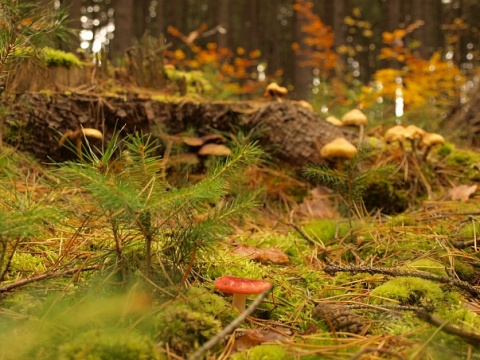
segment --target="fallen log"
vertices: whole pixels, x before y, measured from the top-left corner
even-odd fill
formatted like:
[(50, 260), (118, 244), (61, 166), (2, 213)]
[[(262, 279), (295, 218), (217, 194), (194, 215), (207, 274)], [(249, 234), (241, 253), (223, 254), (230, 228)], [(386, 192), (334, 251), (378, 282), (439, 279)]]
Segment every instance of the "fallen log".
[(245, 132), (255, 131), (257, 140), (273, 157), (297, 167), (302, 167), (310, 163), (320, 163), (324, 161), (319, 154), (319, 148), (336, 137), (344, 136), (351, 140), (357, 135), (346, 129), (334, 126), (313, 112), (293, 102), (288, 101), (259, 102), (255, 101), (233, 102), (201, 102), (189, 100), (179, 101), (159, 101), (135, 95), (114, 96), (108, 97), (88, 92), (84, 93), (56, 94), (27, 93), (18, 95), (11, 104), (12, 112), (5, 118), (4, 141), (21, 150), (31, 152), (41, 161), (62, 161), (76, 155), (59, 146), (59, 140), (65, 132), (82, 128), (95, 128), (103, 132), (108, 141), (116, 129), (125, 133), (140, 132), (152, 135), (160, 139), (167, 134), (179, 134), (193, 128), (199, 137), (217, 131), (234, 134), (241, 130)]

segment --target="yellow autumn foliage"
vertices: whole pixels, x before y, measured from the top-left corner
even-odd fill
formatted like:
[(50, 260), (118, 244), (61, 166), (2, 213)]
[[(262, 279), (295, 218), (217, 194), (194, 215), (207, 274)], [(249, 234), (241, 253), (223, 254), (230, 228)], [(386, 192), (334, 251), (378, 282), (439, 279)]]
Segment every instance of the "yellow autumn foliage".
[[(442, 60), (440, 53), (435, 53), (428, 61), (414, 56), (409, 56), (404, 59), (404, 67), (400, 70), (387, 68), (379, 70), (374, 74), (372, 86), (363, 86), (359, 99), (362, 106), (366, 108), (375, 104), (380, 97), (384, 100), (390, 101), (394, 101), (397, 95), (397, 92), (400, 86), (404, 102), (407, 110), (413, 110), (430, 103), (439, 108), (444, 108), (452, 105), (459, 95), (460, 90), (460, 86), (465, 80), (459, 68), (451, 62)], [(401, 76), (401, 85), (395, 81)]]

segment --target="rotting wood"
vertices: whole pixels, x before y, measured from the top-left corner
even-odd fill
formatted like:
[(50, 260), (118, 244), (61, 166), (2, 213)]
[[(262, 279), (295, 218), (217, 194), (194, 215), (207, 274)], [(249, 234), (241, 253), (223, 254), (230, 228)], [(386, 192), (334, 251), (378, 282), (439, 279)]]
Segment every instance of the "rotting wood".
[(339, 136), (345, 136), (352, 140), (356, 135), (348, 130), (331, 125), (318, 115), (292, 102), (258, 102), (254, 101), (232, 102), (198, 102), (187, 100), (180, 102), (157, 101), (132, 94), (107, 98), (93, 93), (45, 95), (47, 94), (18, 94), (12, 106), (13, 113), (6, 118), (6, 142), (23, 150), (33, 153), (42, 161), (50, 160), (62, 161), (71, 156), (70, 152), (58, 147), (58, 139), (68, 130), (74, 130), (84, 127), (99, 129), (104, 133), (106, 140), (110, 139), (115, 129), (128, 133), (137, 131), (160, 138), (165, 134), (179, 134), (193, 127), (199, 137), (216, 131), (225, 133), (236, 134), (240, 129), (245, 132), (255, 132), (255, 137), (271, 156), (299, 168), (311, 163), (323, 163), (318, 150), (319, 146)]

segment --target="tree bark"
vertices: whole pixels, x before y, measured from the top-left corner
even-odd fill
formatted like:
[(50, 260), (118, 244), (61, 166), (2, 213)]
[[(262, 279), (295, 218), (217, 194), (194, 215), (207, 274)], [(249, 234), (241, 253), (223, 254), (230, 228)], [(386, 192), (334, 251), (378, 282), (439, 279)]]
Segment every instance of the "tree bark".
[(132, 17), (133, 15), (133, 30), (134, 38), (141, 39), (145, 32), (150, 30), (150, 25), (151, 19), (149, 13), (150, 0), (136, 0), (132, 10), (133, 10)]
[(420, 20), (424, 22), (424, 25), (414, 31), (412, 34), (413, 39), (417, 41), (420, 46), (416, 50), (422, 59), (429, 59), (427, 33), (427, 29), (426, 25), (432, 20), (426, 13), (426, 4), (428, 0), (420, 1), (412, 0), (411, 11), (412, 22)]
[(111, 41), (109, 55), (111, 59), (117, 59), (125, 55), (125, 50), (132, 45), (132, 43), (134, 36), (133, 15), (134, 11), (134, 0), (114, 0), (112, 4), (114, 12), (114, 20), (115, 26), (114, 37)]
[(272, 158), (281, 160), (300, 170), (303, 166), (313, 163), (324, 163), (319, 154), (319, 147), (339, 136), (345, 136), (351, 140), (353, 135), (343, 128), (336, 127), (328, 123), (314, 113), (292, 102), (194, 102), (170, 103), (139, 99), (137, 97), (123, 98), (106, 98), (93, 94), (52, 95), (36, 94), (22, 94), (17, 97), (11, 113), (6, 119), (7, 135), (6, 142), (22, 150), (34, 153), (38, 159), (46, 161), (61, 161), (75, 157), (75, 153), (59, 146), (58, 141), (67, 130), (77, 130), (81, 128), (94, 128), (102, 131), (107, 139), (111, 138), (114, 130), (122, 129), (122, 134), (136, 131), (162, 139), (162, 135), (156, 129), (163, 129), (169, 134), (180, 134), (190, 128), (195, 128), (199, 137), (217, 131), (232, 133), (242, 129), (247, 132), (255, 129), (259, 135), (259, 141), (271, 154)]
[[(390, 0), (386, 2), (386, 22), (385, 27), (386, 31), (392, 32), (394, 30), (398, 28), (401, 22), (402, 16), (402, 11), (401, 13), (402, 5), (401, 0)], [(394, 59), (390, 59), (386, 61), (385, 67), (399, 69), (400, 65), (398, 61)]]
[[(218, 11), (217, 16), (217, 25), (222, 27), (228, 32), (230, 28), (229, 23), (229, 0), (217, 0)], [(219, 31), (216, 35), (216, 40), (218, 47), (223, 48), (228, 48), (228, 37), (224, 34)]]
[(311, 66), (303, 64), (301, 64), (309, 61), (308, 56), (304, 54), (309, 51), (310, 47), (304, 42), (305, 34), (302, 28), (307, 25), (306, 20), (298, 11), (295, 11), (295, 20), (294, 25), (295, 41), (298, 45), (301, 53), (296, 53), (294, 57), (295, 61), (294, 76), (293, 82), (294, 88), (293, 98), (308, 100), (310, 97), (313, 78), (313, 70)]

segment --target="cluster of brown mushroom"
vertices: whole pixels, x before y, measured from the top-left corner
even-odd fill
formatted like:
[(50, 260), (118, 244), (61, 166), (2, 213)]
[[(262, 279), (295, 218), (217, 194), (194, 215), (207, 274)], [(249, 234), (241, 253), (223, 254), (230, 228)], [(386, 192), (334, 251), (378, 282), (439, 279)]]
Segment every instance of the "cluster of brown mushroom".
[(359, 138), (358, 142), (359, 144), (363, 141), (364, 127), (368, 124), (368, 119), (366, 115), (362, 111), (358, 109), (353, 109), (342, 115), (344, 116), (340, 119), (334, 116), (328, 116), (325, 120), (331, 124), (335, 126), (354, 126), (359, 128)]
[(384, 140), (387, 144), (391, 143), (398, 142), (401, 148), (405, 151), (404, 142), (407, 141), (411, 144), (411, 150), (413, 154), (416, 154), (417, 149), (424, 149), (422, 159), (426, 160), (430, 151), (433, 146), (444, 144), (445, 140), (442, 135), (435, 133), (429, 133), (422, 129), (414, 125), (402, 126), (404, 125), (395, 125), (387, 130), (384, 135)]
[(199, 137), (195, 136), (174, 136), (169, 139), (174, 143), (182, 143), (188, 146), (189, 151), (185, 153), (177, 155), (173, 155), (169, 157), (169, 162), (172, 164), (180, 164), (196, 166), (197, 165), (201, 165), (204, 159), (209, 156), (216, 156), (225, 157), (231, 155), (231, 149), (225, 145), (227, 140), (224, 136), (218, 133), (213, 133)]

